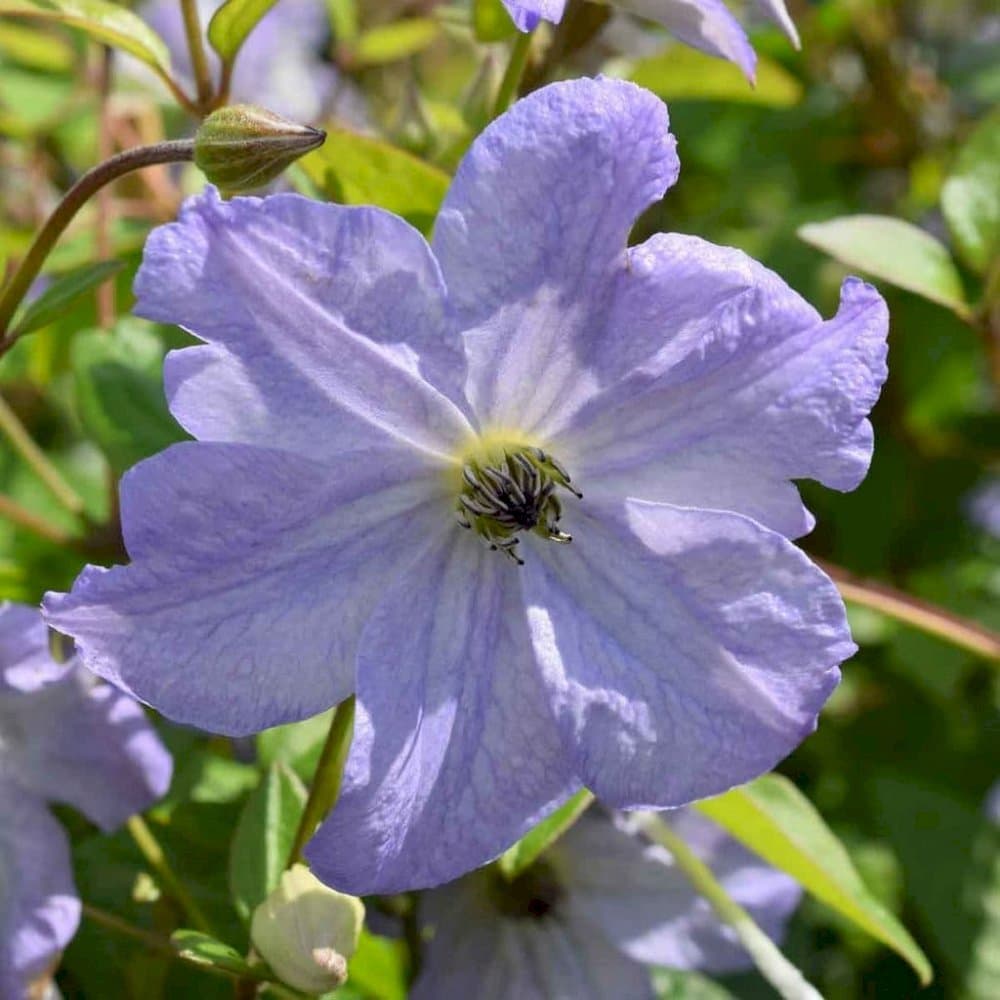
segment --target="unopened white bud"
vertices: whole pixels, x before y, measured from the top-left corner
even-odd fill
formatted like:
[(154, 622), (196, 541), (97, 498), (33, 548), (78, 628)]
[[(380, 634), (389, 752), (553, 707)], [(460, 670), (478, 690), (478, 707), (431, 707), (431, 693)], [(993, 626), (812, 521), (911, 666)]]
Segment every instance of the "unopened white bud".
[(278, 886), (254, 912), (251, 925), (251, 936), (255, 949), (284, 983), (307, 993), (322, 994), (339, 987), (347, 980), (347, 961), (355, 951), (364, 916), (364, 906), (358, 898), (337, 892), (320, 882), (304, 865), (299, 864), (284, 873)]

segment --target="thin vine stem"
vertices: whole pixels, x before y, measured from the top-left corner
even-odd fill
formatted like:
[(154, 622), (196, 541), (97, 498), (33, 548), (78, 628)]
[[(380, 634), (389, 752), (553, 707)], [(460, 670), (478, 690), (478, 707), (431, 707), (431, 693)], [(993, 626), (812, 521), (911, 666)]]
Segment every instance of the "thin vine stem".
[(78, 539), (18, 504), (17, 502), (4, 494), (0, 494), (0, 517), (40, 537), (61, 547), (70, 548), (76, 548), (79, 544)]
[(14, 449), (37, 476), (55, 499), (69, 512), (78, 518), (84, 516), (84, 501), (62, 475), (46, 454), (34, 441), (14, 411), (0, 394), (0, 431), (9, 441)]
[(139, 850), (158, 878), (167, 894), (175, 900), (183, 910), (186, 917), (196, 929), (208, 934), (213, 934), (211, 926), (201, 909), (173, 870), (160, 844), (142, 817), (137, 814), (129, 818), (126, 825), (129, 833)]
[(864, 579), (836, 565), (817, 560), (818, 564), (831, 578), (846, 601), (871, 609), (994, 662), (1000, 662), (1000, 634), (947, 610), (881, 583)]
[(698, 892), (710, 903), (720, 920), (733, 930), (763, 976), (784, 1000), (822, 1000), (822, 996), (785, 957), (771, 939), (756, 923), (746, 910), (731, 897), (717, 880), (711, 870), (670, 826), (655, 814), (648, 814), (643, 828), (647, 835), (669, 851), (678, 867), (687, 877)]
[(213, 94), (213, 85), (204, 46), (197, 0), (181, 0), (181, 4), (185, 33), (195, 79), (198, 105), (203, 109), (209, 107)]
[(65, 194), (36, 236), (29, 250), (0, 296), (0, 357), (18, 338), (18, 330), (8, 331), (14, 314), (58, 239), (83, 205), (104, 186), (121, 176), (150, 165), (194, 160), (194, 141), (190, 139), (168, 141), (123, 151), (86, 172)]
[(517, 92), (523, 78), (527, 64), (533, 36), (533, 32), (518, 32), (511, 49), (509, 60), (493, 106), (491, 118), (495, 118), (506, 111)]

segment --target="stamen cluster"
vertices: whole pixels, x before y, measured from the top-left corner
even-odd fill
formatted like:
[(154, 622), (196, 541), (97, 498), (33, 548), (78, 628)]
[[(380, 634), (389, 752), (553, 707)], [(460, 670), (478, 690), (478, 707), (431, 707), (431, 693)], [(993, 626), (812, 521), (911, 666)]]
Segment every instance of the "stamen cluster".
[(500, 550), (521, 566), (524, 561), (513, 551), (519, 543), (518, 532), (531, 531), (549, 540), (564, 543), (572, 542), (572, 536), (557, 527), (562, 515), (562, 505), (555, 491), (559, 485), (582, 499), (582, 494), (572, 487), (570, 477), (560, 463), (538, 447), (525, 447), (503, 452), (488, 462), (468, 461), (462, 469), (463, 488), (457, 503), (459, 525), (482, 536), (492, 550)]

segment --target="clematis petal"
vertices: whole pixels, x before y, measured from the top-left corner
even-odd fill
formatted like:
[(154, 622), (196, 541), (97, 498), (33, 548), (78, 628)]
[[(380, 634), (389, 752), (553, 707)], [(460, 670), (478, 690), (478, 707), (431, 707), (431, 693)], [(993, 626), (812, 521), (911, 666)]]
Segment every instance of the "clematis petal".
[(752, 84), (755, 80), (756, 55), (742, 26), (722, 0), (615, 0), (615, 5), (659, 23), (684, 43), (714, 56), (720, 57), (736, 64)]
[(552, 23), (560, 22), (565, 10), (566, 0), (503, 0), (504, 5), (515, 24), (520, 30), (525, 32), (533, 30), (542, 19)]
[(827, 323), (777, 276), (738, 251), (709, 244), (694, 237), (665, 234), (630, 252), (631, 270), (622, 278), (607, 326), (592, 349), (593, 365), (606, 373), (606, 389), (580, 409), (551, 444), (573, 468), (589, 496), (629, 496), (681, 505), (726, 509), (744, 513), (792, 538), (811, 529), (812, 520), (789, 479), (810, 477), (838, 490), (854, 489), (866, 473), (872, 452), (872, 430), (867, 418), (886, 376), (887, 311), (875, 289), (855, 278), (845, 281), (839, 312)]
[(0, 999), (21, 1000), (28, 995), (31, 982), (44, 975), (58, 963), (60, 953), (73, 937), (79, 921), (80, 907), (73, 880), (68, 843), (64, 832), (42, 802), (9, 782), (0, 781), (0, 938)]
[[(463, 368), (460, 343), (443, 335), (443, 287), (436, 263), (421, 236), (403, 221), (381, 210), (324, 204), (292, 194), (222, 201), (213, 188), (186, 203), (177, 222), (158, 228), (149, 236), (135, 286), (139, 316), (179, 325), (226, 350), (236, 371), (225, 376), (222, 400), (207, 391), (215, 372), (204, 375), (205, 355), (173, 362), (168, 376), (173, 413), (197, 437), (252, 442), (291, 450), (321, 460), (364, 445), (397, 444), (441, 455), (469, 433), (469, 423), (447, 393), (459, 400)], [(216, 370), (224, 358), (217, 350), (208, 358)]]
[(588, 514), (566, 522), (575, 539), (570, 547), (537, 546), (522, 571), (533, 641), (567, 751), (574, 753), (580, 778), (603, 802), (623, 808), (672, 807), (728, 789), (770, 769), (815, 728), (817, 713), (839, 678), (838, 664), (854, 652), (842, 603), (833, 584), (788, 540), (739, 515), (631, 501), (616, 505), (589, 503)]
[[(730, 930), (721, 924), (708, 902), (698, 895), (667, 851), (645, 839), (631, 817), (609, 815), (593, 808), (554, 845), (550, 858), (571, 890), (567, 895), (567, 908), (576, 922), (598, 929), (612, 944), (640, 963), (721, 973), (745, 968), (753, 964)], [(669, 822), (709, 867), (732, 898), (745, 908), (764, 931), (778, 940), (802, 893), (795, 880), (759, 860), (714, 824), (688, 809), (662, 814), (663, 821)]]
[(354, 690), (354, 651), (359, 633), (377, 596), (419, 552), (413, 541), (447, 519), (447, 508), (434, 494), (444, 479), (428, 472), (417, 452), (359, 450), (344, 468), (352, 471), (331, 479), (329, 467), (293, 454), (237, 444), (191, 442), (177, 445), (131, 469), (121, 485), (124, 536), (134, 562), (127, 567), (85, 569), (69, 595), (49, 594), (44, 602), (50, 625), (74, 637), (87, 667), (174, 719), (236, 736), (317, 714)]
[(798, 32), (783, 0), (753, 0), (756, 6), (764, 16), (780, 27), (796, 49), (802, 48)]
[(48, 646), (48, 634), (37, 608), (6, 602), (0, 602), (0, 699), (5, 693), (15, 691), (25, 693), (33, 692), (48, 684), (61, 680), (72, 667), (54, 661)]
[(50, 684), (28, 696), (0, 697), (0, 728), (3, 732), (5, 757), (14, 781), (44, 799), (69, 803), (106, 830), (114, 829), (133, 813), (145, 810), (167, 792), (172, 770), (172, 760), (140, 708), (130, 697), (97, 680), (82, 668), (72, 669), (60, 683)]
[(450, 525), (444, 539), (428, 550), (374, 612), (361, 639), (358, 661), (358, 714), (342, 797), (306, 851), (317, 876), (340, 889), (356, 894), (395, 892), (440, 883), (491, 860), (579, 787), (567, 764), (537, 674), (526, 628), (516, 566)]
[(561, 410), (595, 391), (597, 375), (581, 366), (579, 350), (603, 315), (613, 279), (624, 268), (626, 238), (637, 216), (675, 181), (679, 167), (665, 105), (651, 93), (623, 81), (582, 79), (548, 86), (520, 101), (479, 136), (461, 164), (437, 221), (433, 244), (448, 286), (454, 326), (463, 331), (469, 363), (467, 395), (482, 423), (517, 427), (526, 432), (539, 431)]

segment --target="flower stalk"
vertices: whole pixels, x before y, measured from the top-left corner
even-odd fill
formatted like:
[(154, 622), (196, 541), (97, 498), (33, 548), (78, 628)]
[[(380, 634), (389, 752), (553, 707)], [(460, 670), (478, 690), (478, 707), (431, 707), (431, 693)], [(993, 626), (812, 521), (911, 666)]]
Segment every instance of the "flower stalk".
[(302, 859), (302, 851), (323, 818), (332, 810), (339, 796), (343, 774), (353, 732), (356, 698), (352, 695), (340, 703), (334, 711), (327, 737), (311, 785), (307, 801), (286, 864), (287, 869)]
[(8, 350), (18, 337), (17, 328), (9, 329), (14, 314), (58, 239), (85, 203), (100, 190), (115, 179), (138, 169), (155, 164), (190, 161), (194, 156), (194, 140), (185, 139), (164, 142), (123, 151), (86, 172), (66, 193), (36, 236), (31, 246), (0, 297), (0, 357)]
[(767, 934), (763, 932), (746, 910), (730, 897), (709, 868), (668, 824), (654, 814), (649, 814), (643, 829), (651, 838), (669, 851), (677, 864), (700, 894), (709, 902), (722, 922), (731, 927), (763, 976), (784, 1000), (822, 1000), (822, 996), (785, 957)]
[(213, 95), (213, 86), (203, 42), (202, 30), (196, 0), (181, 0), (181, 5), (185, 32), (195, 80), (198, 106), (203, 110), (210, 106)]
[(491, 120), (502, 114), (510, 105), (521, 84), (527, 65), (533, 36), (533, 32), (517, 33), (512, 46), (509, 60), (496, 97), (492, 111)]

